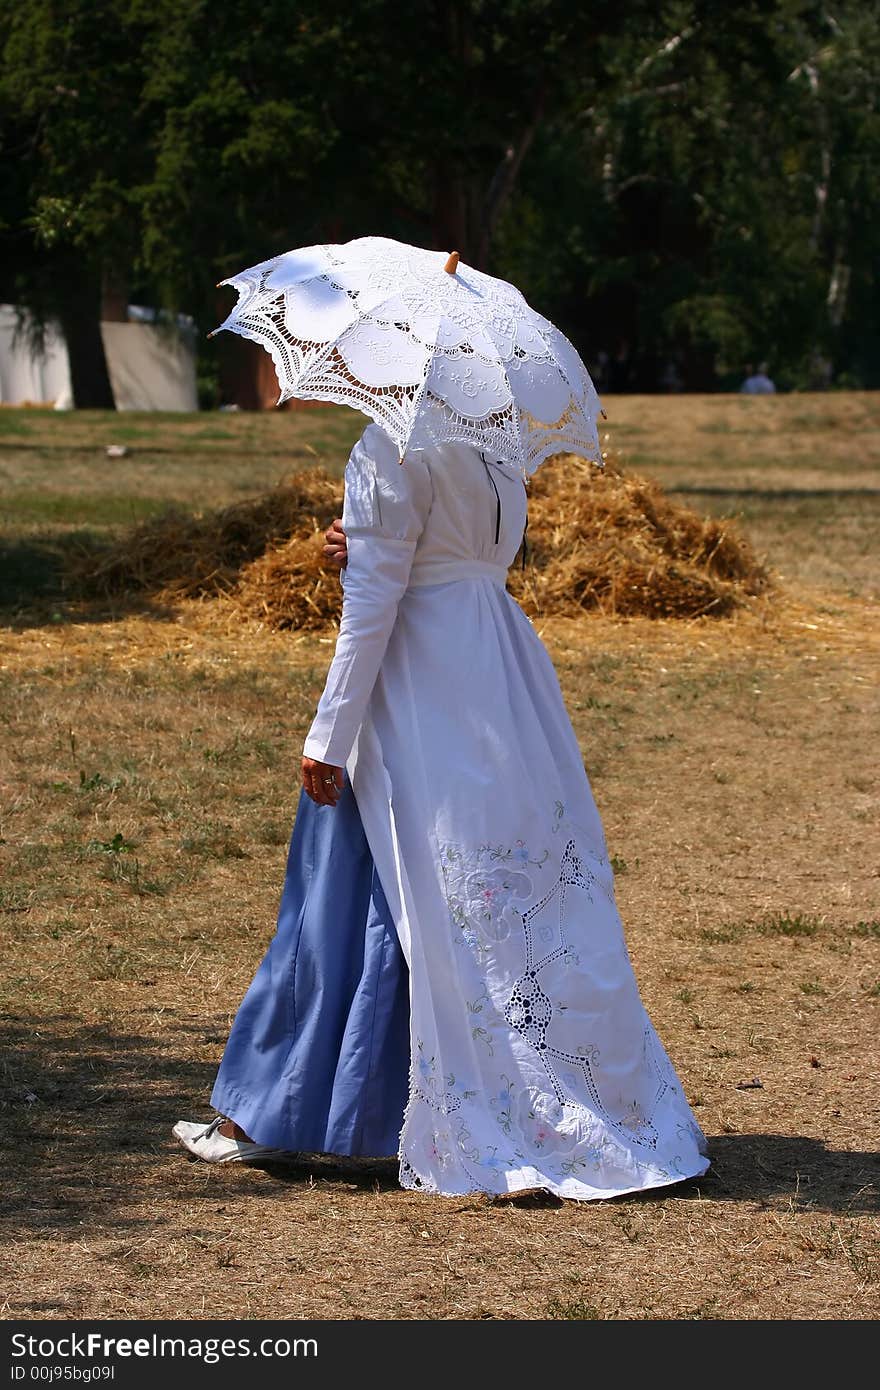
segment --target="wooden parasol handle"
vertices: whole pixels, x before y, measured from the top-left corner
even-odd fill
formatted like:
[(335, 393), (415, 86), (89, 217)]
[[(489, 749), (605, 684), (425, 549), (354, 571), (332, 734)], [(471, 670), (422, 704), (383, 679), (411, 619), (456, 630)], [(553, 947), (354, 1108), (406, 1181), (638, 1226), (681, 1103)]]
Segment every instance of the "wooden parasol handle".
[(452, 251), (449, 256), (444, 267), (445, 272), (455, 276), (460, 259), (458, 251)]

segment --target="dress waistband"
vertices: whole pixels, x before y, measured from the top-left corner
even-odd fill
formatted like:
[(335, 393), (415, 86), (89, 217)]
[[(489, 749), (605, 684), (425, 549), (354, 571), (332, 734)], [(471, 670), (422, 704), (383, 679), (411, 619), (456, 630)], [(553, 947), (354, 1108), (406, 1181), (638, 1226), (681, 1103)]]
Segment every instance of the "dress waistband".
[(464, 559), (451, 558), (417, 561), (412, 566), (409, 578), (409, 587), (417, 587), (474, 578), (488, 578), (503, 587), (506, 583), (508, 571), (506, 566), (476, 559)]

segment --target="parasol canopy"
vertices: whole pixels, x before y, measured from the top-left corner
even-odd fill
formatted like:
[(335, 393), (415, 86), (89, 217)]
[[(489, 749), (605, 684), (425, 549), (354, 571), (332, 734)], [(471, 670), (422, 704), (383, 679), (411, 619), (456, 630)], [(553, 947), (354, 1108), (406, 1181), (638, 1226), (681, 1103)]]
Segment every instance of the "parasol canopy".
[(513, 285), (467, 266), (457, 257), (378, 237), (363, 237), (341, 245), (317, 245), (290, 251), (222, 280), (238, 292), (238, 304), (215, 332), (230, 330), (259, 343), (272, 357), (280, 389), (278, 405), (293, 397), (350, 405), (380, 424), (394, 441), (402, 458), (408, 449), (461, 440), (516, 466), (528, 477), (548, 456), (569, 451), (603, 464), (596, 425), (601, 406), (586, 367), (568, 339), (530, 305)]

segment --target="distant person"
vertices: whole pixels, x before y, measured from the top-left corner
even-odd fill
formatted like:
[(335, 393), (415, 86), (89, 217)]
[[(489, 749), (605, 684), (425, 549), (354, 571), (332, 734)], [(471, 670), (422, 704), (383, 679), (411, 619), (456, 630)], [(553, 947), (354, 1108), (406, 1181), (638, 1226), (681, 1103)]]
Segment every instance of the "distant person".
[(752, 372), (751, 367), (747, 367), (747, 375), (740, 388), (740, 393), (747, 394), (776, 394), (776, 386), (768, 374), (767, 364), (763, 363), (758, 366), (757, 372)]

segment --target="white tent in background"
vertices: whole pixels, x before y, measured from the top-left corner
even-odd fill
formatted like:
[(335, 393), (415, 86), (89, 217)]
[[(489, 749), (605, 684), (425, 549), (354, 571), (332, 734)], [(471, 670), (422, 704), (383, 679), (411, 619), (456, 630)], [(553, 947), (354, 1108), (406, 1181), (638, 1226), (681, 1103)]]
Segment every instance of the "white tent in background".
[[(118, 410), (196, 411), (198, 407), (196, 381), (194, 329), (190, 324), (175, 331), (156, 323), (139, 321), (117, 322), (104, 321), (101, 326), (105, 352), (114, 400)], [(136, 306), (130, 306), (130, 316)]]
[(14, 306), (0, 305), (0, 403), (13, 405), (71, 403), (71, 386), (67, 348), (60, 331), (49, 330), (46, 335), (43, 352), (33, 355), (24, 334), (18, 335), (18, 317)]
[[(101, 328), (113, 396), (118, 410), (197, 411), (194, 332), (185, 322), (175, 332), (155, 322), (154, 312), (130, 305), (128, 322), (103, 322)], [(26, 334), (16, 334), (18, 319), (14, 306), (0, 305), (0, 403), (7, 405), (51, 405), (63, 410), (73, 406), (67, 348), (60, 330), (47, 333), (43, 352), (32, 354)]]

